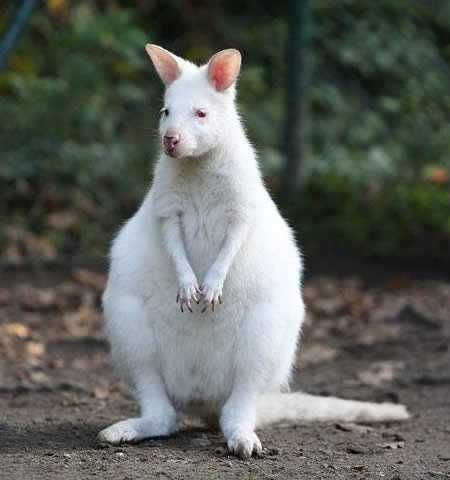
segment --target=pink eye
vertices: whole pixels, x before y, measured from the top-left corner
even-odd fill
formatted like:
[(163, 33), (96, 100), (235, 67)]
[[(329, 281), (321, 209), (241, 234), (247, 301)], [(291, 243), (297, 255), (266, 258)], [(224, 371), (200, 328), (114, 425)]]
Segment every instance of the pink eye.
[(205, 118), (207, 116), (207, 112), (203, 109), (198, 109), (195, 111), (195, 115), (200, 118)]

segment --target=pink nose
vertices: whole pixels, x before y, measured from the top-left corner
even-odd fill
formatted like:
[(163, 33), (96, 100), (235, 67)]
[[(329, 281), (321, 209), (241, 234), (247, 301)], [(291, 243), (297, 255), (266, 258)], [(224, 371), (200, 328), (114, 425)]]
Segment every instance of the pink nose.
[(180, 135), (177, 133), (171, 132), (167, 132), (167, 133), (163, 138), (163, 144), (167, 152), (172, 152), (174, 151), (177, 144), (179, 143), (180, 139)]

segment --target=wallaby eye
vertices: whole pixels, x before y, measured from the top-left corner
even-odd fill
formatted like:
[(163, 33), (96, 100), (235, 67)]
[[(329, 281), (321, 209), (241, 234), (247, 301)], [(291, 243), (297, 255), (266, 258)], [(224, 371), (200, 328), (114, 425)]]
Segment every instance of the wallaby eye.
[(199, 118), (205, 118), (207, 115), (207, 113), (205, 109), (196, 109), (195, 111), (195, 115)]
[(166, 117), (169, 116), (169, 109), (165, 107), (164, 107), (160, 110), (160, 114)]

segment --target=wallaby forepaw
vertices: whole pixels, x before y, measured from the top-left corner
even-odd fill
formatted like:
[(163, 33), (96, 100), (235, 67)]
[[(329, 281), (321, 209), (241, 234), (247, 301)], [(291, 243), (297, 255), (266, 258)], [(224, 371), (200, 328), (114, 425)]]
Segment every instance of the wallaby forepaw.
[(201, 294), (200, 290), (196, 281), (192, 281), (187, 283), (183, 283), (180, 287), (177, 294), (176, 301), (179, 304), (181, 312), (185, 312), (184, 311), (185, 306), (189, 312), (193, 313), (192, 306), (192, 302), (194, 301), (198, 304), (200, 301)]
[(222, 297), (223, 281), (220, 279), (205, 279), (205, 281), (202, 285), (200, 290), (203, 298), (203, 305), (202, 314), (210, 307), (214, 313), (216, 305), (222, 304)]
[(262, 446), (260, 441), (257, 435), (253, 432), (245, 432), (239, 431), (232, 435), (227, 442), (229, 451), (233, 454), (244, 460), (248, 459), (253, 455), (258, 456), (262, 456)]

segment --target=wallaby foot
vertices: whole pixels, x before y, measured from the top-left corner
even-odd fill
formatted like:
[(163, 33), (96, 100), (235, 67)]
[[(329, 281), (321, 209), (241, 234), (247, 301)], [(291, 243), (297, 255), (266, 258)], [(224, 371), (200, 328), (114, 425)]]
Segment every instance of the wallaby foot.
[(176, 431), (176, 423), (175, 419), (168, 419), (156, 421), (151, 418), (140, 417), (142, 418), (130, 418), (126, 420), (118, 422), (106, 428), (99, 433), (97, 438), (101, 442), (109, 443), (113, 445), (118, 445), (124, 443), (135, 443), (148, 438), (157, 437), (168, 436)]

